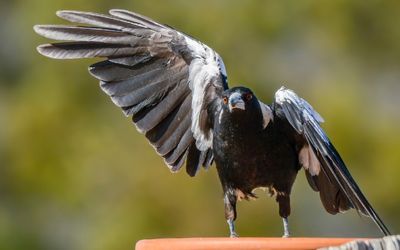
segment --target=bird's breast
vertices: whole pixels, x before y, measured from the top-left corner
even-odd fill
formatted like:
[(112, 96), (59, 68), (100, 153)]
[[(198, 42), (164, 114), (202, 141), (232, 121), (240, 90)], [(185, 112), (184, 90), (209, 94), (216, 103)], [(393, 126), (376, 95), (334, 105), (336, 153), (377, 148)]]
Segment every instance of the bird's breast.
[(214, 134), (213, 143), (214, 157), (221, 182), (225, 185), (229, 185), (249, 193), (255, 188), (262, 187), (270, 187), (285, 176), (290, 177), (296, 175), (298, 162), (297, 155), (290, 142), (281, 134), (277, 128), (278, 123), (266, 130), (262, 129), (245, 129), (241, 128), (236, 125), (224, 126), (217, 129)]

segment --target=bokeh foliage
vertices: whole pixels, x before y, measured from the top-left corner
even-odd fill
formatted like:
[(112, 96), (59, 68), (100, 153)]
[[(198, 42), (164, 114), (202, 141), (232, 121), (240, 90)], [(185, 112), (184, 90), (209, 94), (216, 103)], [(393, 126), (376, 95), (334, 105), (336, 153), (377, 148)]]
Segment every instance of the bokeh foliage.
[[(400, 98), (400, 2), (395, 0), (379, 1), (310, 1), (248, 1), (212, 0), (200, 1), (170, 0), (166, 1), (46, 0), (14, 0), (0, 2), (0, 37), (0, 249), (132, 249), (137, 239), (159, 237), (226, 236), (228, 232), (223, 216), (223, 206), (220, 187), (215, 170), (201, 171), (197, 178), (190, 178), (185, 173), (171, 174), (143, 137), (101, 91), (87, 72), (87, 66), (96, 60), (68, 61), (57, 61), (44, 58), (36, 52), (35, 47), (46, 40), (37, 36), (32, 29), (33, 24), (64, 23), (53, 14), (60, 9), (73, 9), (104, 12), (111, 8), (124, 8), (138, 12), (175, 27), (205, 42), (221, 54), (227, 67), (231, 86), (243, 84), (252, 88), (263, 101), (270, 103), (275, 90), (284, 84), (308, 100), (326, 119), (324, 127), (341, 153), (362, 189), (393, 232), (400, 229), (399, 211), (400, 207), (400, 152)], [(317, 195), (306, 184), (304, 174), (300, 173), (293, 190), (291, 225), (294, 236), (380, 236), (379, 232), (368, 219), (359, 217), (353, 210), (343, 215), (331, 216), (324, 211)], [(275, 202), (261, 191), (256, 193), (261, 197), (257, 201), (240, 203), (237, 229), (240, 236), (280, 236), (282, 229)]]

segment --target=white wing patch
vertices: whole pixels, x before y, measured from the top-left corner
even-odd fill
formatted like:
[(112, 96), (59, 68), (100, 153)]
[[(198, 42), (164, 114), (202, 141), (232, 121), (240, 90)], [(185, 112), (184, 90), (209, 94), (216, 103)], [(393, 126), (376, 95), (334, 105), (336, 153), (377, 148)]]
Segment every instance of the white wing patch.
[(273, 121), (273, 116), (272, 111), (269, 106), (259, 101), (259, 102), (263, 117), (263, 128), (265, 129), (268, 125), (271, 120)]
[(282, 104), (286, 102), (292, 103), (299, 107), (300, 107), (304, 108), (303, 115), (306, 119), (307, 115), (311, 115), (317, 122), (322, 123), (324, 122), (324, 120), (320, 114), (314, 110), (308, 102), (301, 98), (296, 95), (293, 91), (282, 86), (275, 94), (275, 101), (280, 104)]
[[(296, 129), (298, 133), (303, 133), (303, 123), (308, 122), (315, 123), (315, 128), (320, 128), (318, 124), (324, 122), (323, 118), (314, 110), (308, 102), (301, 98), (296, 95), (292, 90), (282, 87), (275, 93), (275, 101), (281, 105), (285, 103), (290, 103), (297, 107), (302, 112), (297, 115), (292, 113), (293, 116), (301, 115), (293, 119), (288, 119), (292, 126)], [(312, 176), (318, 175), (321, 169), (320, 163), (313, 149), (307, 144), (299, 151), (299, 161), (304, 168), (309, 171)], [(324, 140), (328, 140), (323, 132), (319, 130), (319, 133)], [(290, 112), (290, 110), (285, 110), (284, 108), (284, 112)]]
[(193, 98), (192, 99), (192, 119), (191, 130), (196, 141), (196, 146), (200, 151), (204, 151), (212, 147), (212, 132), (211, 128), (206, 135), (200, 128), (200, 114), (202, 110), (204, 101), (206, 94), (207, 85), (212, 83), (214, 79), (219, 77), (221, 73), (220, 70), (220, 66), (217, 60), (218, 56), (215, 52), (205, 45), (188, 37), (185, 37), (186, 43), (195, 56), (189, 67), (189, 86), (192, 91)]
[(319, 174), (321, 169), (320, 163), (317, 158), (314, 152), (310, 146), (308, 145), (306, 145), (300, 150), (299, 155), (299, 160), (301, 164), (304, 169), (308, 170), (311, 175), (314, 176)]

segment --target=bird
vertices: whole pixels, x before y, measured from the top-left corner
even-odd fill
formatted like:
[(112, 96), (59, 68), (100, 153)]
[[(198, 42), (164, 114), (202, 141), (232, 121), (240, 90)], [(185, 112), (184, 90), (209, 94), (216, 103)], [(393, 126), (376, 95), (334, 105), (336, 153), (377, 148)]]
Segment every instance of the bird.
[(283, 237), (290, 237), (288, 218), (291, 212), (290, 199), (292, 187), (298, 173), (302, 168), (312, 190), (318, 192), (323, 206), (328, 213), (335, 214), (351, 209), (371, 218), (384, 235), (391, 235), (389, 230), (368, 201), (354, 180), (341, 157), (322, 128), (323, 118), (308, 102), (286, 87), (282, 87), (275, 93), (273, 102), (268, 105), (259, 100), (251, 89), (244, 87), (229, 87), (226, 69), (221, 56), (213, 49), (189, 35), (139, 14), (121, 9), (111, 9), (108, 14), (66, 10), (56, 12), (57, 16), (75, 25), (34, 25), (34, 31), (45, 38), (59, 41), (37, 46), (38, 52), (46, 57), (57, 59), (102, 58), (89, 67), (89, 73), (100, 81), (100, 87), (123, 112), (126, 116), (131, 117), (138, 131), (144, 135), (172, 172), (177, 172), (185, 165), (187, 174), (192, 177), (202, 168), (206, 169), (215, 164), (223, 192), (225, 218), (228, 224), (230, 237), (237, 237), (234, 223), (237, 217), (236, 205), (238, 201), (255, 198), (254, 189), (265, 188), (276, 200), (283, 223)]

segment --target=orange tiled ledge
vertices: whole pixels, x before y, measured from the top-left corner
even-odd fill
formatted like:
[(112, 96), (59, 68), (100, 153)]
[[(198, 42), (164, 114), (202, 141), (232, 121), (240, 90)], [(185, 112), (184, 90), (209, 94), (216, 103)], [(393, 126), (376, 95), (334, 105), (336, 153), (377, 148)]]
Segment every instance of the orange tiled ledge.
[(243, 249), (250, 250), (275, 249), (290, 249), (294, 250), (307, 249), (315, 249), (323, 247), (340, 245), (356, 239), (357, 238), (273, 238), (241, 237), (239, 238), (169, 238), (159, 239), (141, 240), (137, 242), (135, 249), (138, 250), (211, 250), (239, 250)]

